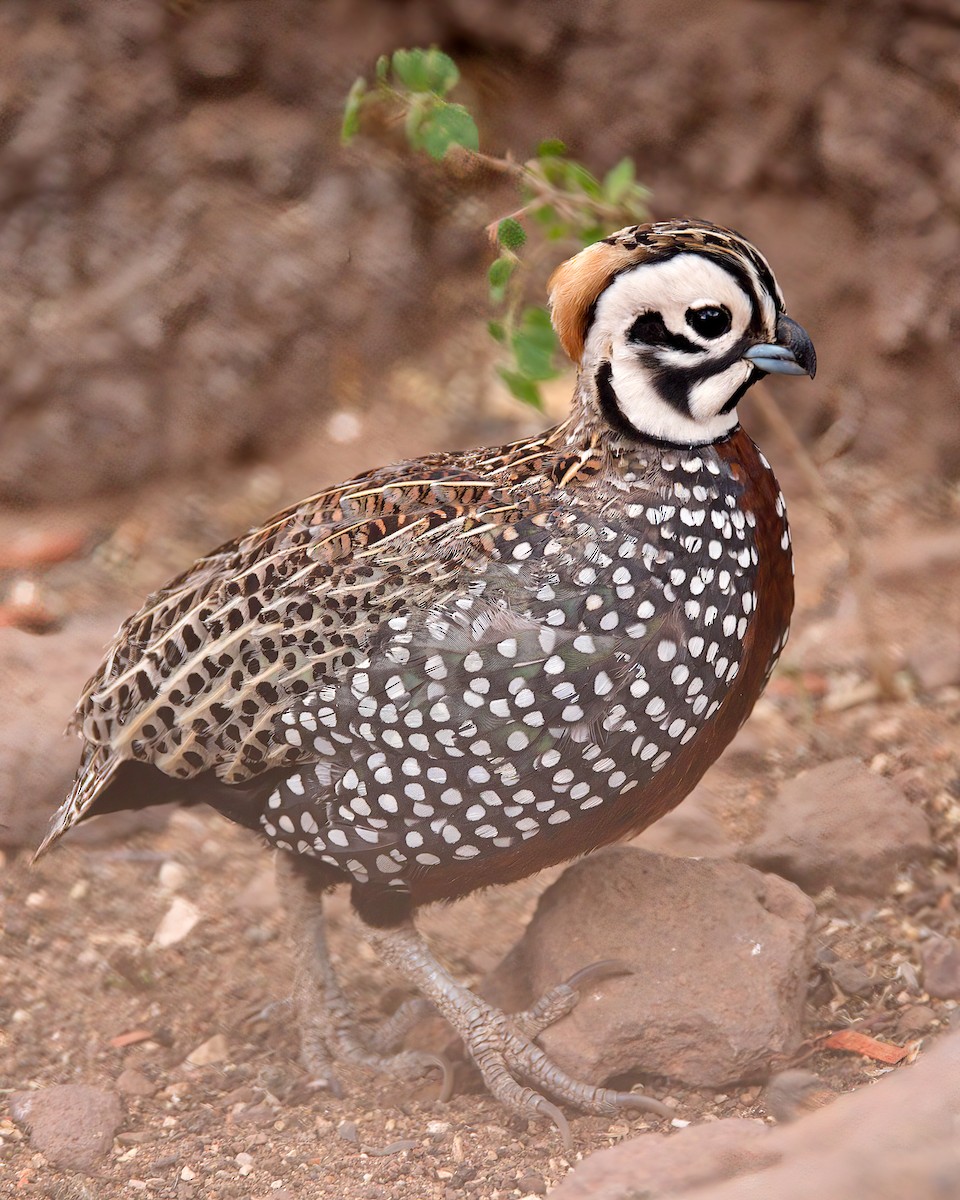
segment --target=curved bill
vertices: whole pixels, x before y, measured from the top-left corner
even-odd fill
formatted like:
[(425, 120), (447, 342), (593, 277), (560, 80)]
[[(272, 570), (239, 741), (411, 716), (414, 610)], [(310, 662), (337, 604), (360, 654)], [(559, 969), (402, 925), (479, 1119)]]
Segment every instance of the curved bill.
[(814, 376), (817, 368), (816, 352), (809, 336), (799, 323), (784, 315), (780, 315), (777, 320), (776, 330), (777, 342), (754, 345), (744, 353), (743, 358), (765, 373)]

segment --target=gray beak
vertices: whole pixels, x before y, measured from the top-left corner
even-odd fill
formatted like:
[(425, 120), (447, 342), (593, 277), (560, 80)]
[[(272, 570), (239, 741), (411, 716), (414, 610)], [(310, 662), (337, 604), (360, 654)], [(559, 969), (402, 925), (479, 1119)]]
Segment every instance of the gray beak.
[(766, 343), (754, 345), (742, 357), (764, 373), (772, 373), (815, 376), (817, 364), (815, 349), (809, 336), (799, 324), (782, 313), (777, 319), (775, 344)]

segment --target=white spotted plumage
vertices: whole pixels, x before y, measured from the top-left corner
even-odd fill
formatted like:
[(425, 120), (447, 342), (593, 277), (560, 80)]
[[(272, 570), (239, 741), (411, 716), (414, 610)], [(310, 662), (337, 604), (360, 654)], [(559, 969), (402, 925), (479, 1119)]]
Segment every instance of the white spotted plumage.
[[(361, 887), (399, 895), (423, 894), (423, 881), (457, 868), (456, 892), (517, 872), (519, 846), (532, 870), (649, 822), (644, 796), (668, 808), (732, 735), (759, 691), (740, 668), (762, 620), (771, 622), (772, 638), (760, 639), (761, 679), (771, 670), (784, 638), (791, 597), (784, 591), (769, 612), (762, 603), (761, 572), (789, 577), (789, 539), (782, 497), (750, 441), (736, 430), (736, 399), (758, 372), (746, 350), (769, 356), (783, 320), (781, 296), (763, 260), (736, 234), (684, 223), (628, 229), (585, 253), (619, 263), (596, 296), (576, 290), (577, 258), (554, 291), (555, 319), (565, 345), (581, 352), (572, 417), (543, 436), (495, 450), (439, 455), (375, 471), (305, 501), (196, 564), (127, 621), (80, 701), (76, 722), (85, 740), (82, 769), (45, 845), (85, 815), (129, 762), (175, 777), (282, 849), (322, 864)], [(730, 328), (714, 335), (691, 328), (689, 313), (726, 312)], [(704, 736), (726, 703), (734, 707), (720, 737)]]
[[(589, 506), (572, 497), (538, 525), (519, 522), (519, 544), (537, 547), (549, 538), (555, 548), (524, 580), (505, 571), (501, 554), (494, 554), (466, 591), (457, 590), (429, 610), (389, 621), (373, 653), (283, 714), (281, 724), (319, 758), (315, 774), (303, 768), (273, 789), (262, 819), (264, 832), (279, 848), (303, 852), (349, 872), (358, 884), (374, 880), (391, 889), (409, 888), (411, 876), (455, 860), (503, 851), (613, 800), (657, 774), (704, 726), (723, 698), (749, 626), (757, 570), (748, 553), (751, 525), (729, 519), (728, 496), (742, 489), (708, 446), (692, 457), (661, 449), (618, 453), (618, 470), (633, 480), (626, 492), (628, 506), (655, 515), (638, 541), (636, 520), (616, 516), (591, 493)], [(686, 544), (680, 533), (690, 503), (717, 535), (708, 567), (699, 542)], [(299, 832), (316, 823), (314, 837), (293, 843), (272, 815), (280, 807)], [(407, 654), (405, 675), (394, 669), (397, 637)], [(698, 599), (707, 588), (714, 599), (705, 618)], [(715, 632), (706, 646), (697, 631), (710, 627)], [(695, 670), (700, 655), (710, 670)]]

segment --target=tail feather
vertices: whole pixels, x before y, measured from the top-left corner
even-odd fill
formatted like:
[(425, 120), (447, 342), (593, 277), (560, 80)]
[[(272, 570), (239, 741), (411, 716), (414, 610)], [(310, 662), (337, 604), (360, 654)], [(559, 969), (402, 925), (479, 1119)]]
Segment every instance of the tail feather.
[(107, 788), (123, 760), (108, 748), (87, 743), (80, 766), (69, 794), (52, 818), (51, 826), (33, 858), (34, 863), (44, 855), (59, 838), (83, 818), (103, 791)]

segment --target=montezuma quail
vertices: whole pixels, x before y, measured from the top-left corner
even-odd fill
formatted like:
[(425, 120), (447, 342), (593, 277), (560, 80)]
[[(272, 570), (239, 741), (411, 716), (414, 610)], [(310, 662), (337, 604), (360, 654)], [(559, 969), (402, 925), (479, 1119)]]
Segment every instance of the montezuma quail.
[(657, 1102), (577, 1082), (547, 1060), (532, 1038), (576, 1000), (575, 985), (555, 988), (531, 1012), (507, 1017), (458, 984), (434, 958), (412, 923), (418, 906), (517, 879), (643, 829), (682, 800), (734, 736), (764, 687), (786, 638), (793, 600), (791, 551), (783, 500), (769, 465), (738, 424), (737, 401), (765, 373), (815, 374), (815, 352), (804, 330), (784, 314), (783, 296), (765, 259), (738, 234), (704, 223), (677, 221), (625, 228), (559, 266), (550, 283), (553, 318), (562, 345), (579, 366), (571, 416), (541, 437), (490, 450), (434, 455), (371, 472), (304, 501), (193, 565), (125, 623), (81, 699), (75, 719), (83, 740), (82, 767), (41, 851), (82, 818), (170, 800), (207, 803), (277, 846), (291, 925), (300, 954), (296, 989), (305, 1061), (319, 1083), (336, 1088), (333, 1063), (341, 1059), (415, 1076), (443, 1061), (415, 1051), (392, 1053), (410, 1007), (377, 1032), (357, 1026), (334, 975), (323, 936), (321, 893), (345, 881), (371, 942), (457, 1028), (492, 1092), (514, 1109), (548, 1115), (568, 1137), (564, 1116), (546, 1095), (598, 1114)]

